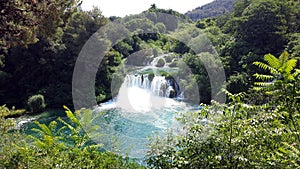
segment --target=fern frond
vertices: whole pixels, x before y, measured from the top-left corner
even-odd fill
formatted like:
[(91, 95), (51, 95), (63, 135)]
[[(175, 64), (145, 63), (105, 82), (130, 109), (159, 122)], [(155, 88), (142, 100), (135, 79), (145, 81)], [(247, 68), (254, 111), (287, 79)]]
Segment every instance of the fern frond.
[(273, 82), (254, 82), (254, 85), (262, 87), (265, 87), (270, 86), (274, 84)]
[(31, 131), (36, 133), (40, 135), (40, 136), (44, 136), (45, 134), (45, 132), (41, 130), (36, 128), (32, 128)]
[(296, 59), (291, 59), (287, 61), (285, 65), (285, 72), (289, 74), (290, 74), (292, 70), (296, 67), (297, 61)]
[(252, 75), (255, 77), (257, 78), (255, 79), (262, 80), (269, 81), (275, 78), (273, 77), (275, 76), (270, 75), (266, 75), (255, 73), (257, 74)]
[[(42, 133), (42, 132), (46, 135), (52, 135), (52, 133), (50, 129), (47, 125), (39, 123), (38, 121), (33, 122), (41, 129), (34, 130), (36, 131), (34, 132), (37, 132)], [(38, 131), (39, 130), (41, 131)]]
[(68, 127), (64, 126), (60, 128), (59, 129), (56, 133), (59, 134), (61, 134), (63, 130), (64, 130)]
[(260, 62), (254, 62), (253, 64), (257, 66), (262, 69), (267, 70), (271, 71), (269, 72), (273, 74), (278, 74), (278, 71), (274, 68), (264, 63)]
[(253, 90), (258, 91), (262, 91), (264, 89), (261, 87), (253, 87)]
[(282, 94), (280, 90), (269, 90), (271, 91), (266, 91), (265, 94), (270, 95), (277, 95)]
[(293, 75), (289, 74), (288, 74), (286, 78), (289, 80), (294, 81), (295, 79)]
[(299, 69), (295, 69), (295, 72), (293, 73), (293, 77), (297, 78), (298, 75), (300, 75), (300, 70)]
[(286, 51), (285, 51), (280, 55), (279, 60), (281, 64), (282, 65), (283, 65), (287, 62), (289, 57), (289, 53)]
[(55, 132), (55, 131), (57, 128), (57, 122), (56, 121), (52, 121), (48, 126), (48, 128), (49, 128), (51, 132)]
[(76, 134), (76, 129), (71, 125), (62, 119), (60, 118), (58, 118), (58, 122), (59, 121), (65, 125), (72, 133), (72, 134)]
[(267, 63), (268, 62), (269, 65), (273, 68), (277, 68), (281, 67), (281, 65), (280, 60), (273, 55), (272, 54), (268, 54), (266, 55), (265, 55), (264, 59)]
[(70, 109), (65, 106), (63, 106), (65, 110), (65, 112), (69, 120), (73, 123), (80, 126), (82, 124), (80, 122), (75, 116)]

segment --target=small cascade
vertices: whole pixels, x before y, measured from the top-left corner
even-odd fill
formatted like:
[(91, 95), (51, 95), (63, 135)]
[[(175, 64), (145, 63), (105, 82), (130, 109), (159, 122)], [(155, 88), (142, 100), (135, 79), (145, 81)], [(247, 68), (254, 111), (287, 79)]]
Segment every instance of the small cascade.
[(117, 107), (127, 111), (142, 112), (148, 112), (154, 109), (159, 109), (165, 106), (166, 98), (174, 98), (178, 96), (179, 91), (175, 84), (177, 83), (173, 80), (167, 79), (163, 76), (152, 76), (145, 74), (137, 74), (135, 75), (127, 75), (120, 89), (118, 94), (116, 103)]
[(179, 92), (179, 87), (177, 83), (173, 80), (167, 79), (163, 76), (154, 76), (151, 80), (147, 74), (144, 75), (127, 75), (125, 79), (124, 84), (127, 88), (134, 88), (139, 87), (137, 88), (143, 89), (147, 92), (149, 92), (154, 95), (157, 96), (164, 97), (173, 98), (177, 96)]
[[(168, 55), (159, 55), (161, 56), (156, 57), (151, 61), (150, 65), (153, 66), (160, 67), (164, 67), (166, 62), (166, 61), (164, 57)], [(164, 63), (159, 63), (162, 61)]]
[(165, 77), (161, 76), (155, 76), (152, 81), (151, 86), (151, 90), (152, 94), (157, 95), (155, 96), (168, 97), (166, 96), (167, 80), (166, 82)]
[(144, 89), (149, 89), (151, 87), (151, 83), (148, 77), (148, 75), (127, 75), (125, 79), (125, 83), (124, 81), (125, 86), (129, 88), (134, 87), (138, 87)]

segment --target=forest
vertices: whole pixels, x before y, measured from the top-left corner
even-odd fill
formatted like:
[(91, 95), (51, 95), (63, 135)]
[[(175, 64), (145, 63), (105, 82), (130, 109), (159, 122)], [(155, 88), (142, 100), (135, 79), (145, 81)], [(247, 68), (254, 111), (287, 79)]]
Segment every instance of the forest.
[(187, 12), (185, 15), (189, 16), (191, 19), (195, 21), (200, 19), (201, 20), (207, 18), (217, 17), (226, 14), (227, 12), (231, 12), (233, 10), (234, 4), (236, 0), (216, 0), (212, 2), (197, 8), (193, 10)]
[[(206, 16), (189, 12), (185, 15), (170, 9), (160, 9), (154, 4), (147, 10), (137, 15), (129, 15), (122, 18), (113, 16), (107, 18), (102, 15), (101, 7), (86, 11), (81, 10), (81, 0), (53, 0), (47, 1), (25, 0), (5, 0), (1, 2), (0, 19), (0, 87), (0, 168), (159, 168), (163, 169), (174, 168), (300, 168), (300, 71), (299, 67), (300, 45), (300, 2), (296, 0), (244, 0), (228, 1), (222, 10), (215, 15), (217, 8), (206, 6), (197, 9), (211, 10), (212, 16)], [(78, 59), (83, 52), (90, 37), (97, 37), (106, 52), (101, 61), (101, 67), (97, 67), (94, 84), (95, 88), (92, 100), (100, 105), (115, 98), (127, 73), (124, 65), (129, 64), (135, 67), (144, 67), (155, 61), (155, 67), (185, 70), (186, 65), (191, 72), (180, 71), (176, 72), (160, 71), (154, 73), (146, 70), (136, 77), (142, 77), (142, 84), (147, 76), (150, 81), (162, 76), (171, 83), (174, 90), (169, 90), (168, 97), (172, 98), (179, 97), (179, 92), (183, 91), (180, 97), (198, 107), (197, 111), (181, 112), (173, 112), (178, 115), (176, 119), (184, 132), (179, 135), (170, 130), (165, 133), (164, 137), (154, 136), (148, 138), (147, 150), (143, 159), (136, 159), (127, 154), (123, 155), (117, 142), (111, 143), (109, 151), (96, 142), (89, 133), (102, 126), (87, 126), (96, 118), (92, 105), (83, 103), (79, 110), (74, 100), (74, 69)], [(64, 112), (64, 116), (56, 118), (46, 123), (39, 121), (33, 121), (32, 135), (18, 128), (15, 119), (25, 115), (32, 116), (50, 111)], [(225, 81), (217, 92), (212, 92), (215, 85), (208, 69), (217, 71), (223, 67)], [(75, 91), (79, 96), (85, 96), (86, 90)], [(105, 29), (111, 23), (123, 26)], [(216, 100), (223, 95), (227, 98), (224, 102)], [(210, 58), (216, 57), (220, 60), (212, 64)], [(105, 117), (109, 113), (104, 111), (98, 115)], [(123, 40), (117, 41), (116, 36), (124, 36)], [(82, 76), (83, 81), (92, 77)], [(112, 87), (116, 87), (118, 91), (112, 91)], [(176, 89), (175, 83), (181, 88)]]

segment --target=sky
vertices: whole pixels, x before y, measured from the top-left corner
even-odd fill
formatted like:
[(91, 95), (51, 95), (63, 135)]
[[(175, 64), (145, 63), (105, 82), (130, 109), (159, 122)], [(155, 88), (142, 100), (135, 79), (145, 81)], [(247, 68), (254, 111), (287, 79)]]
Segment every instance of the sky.
[(214, 0), (83, 0), (82, 7), (83, 10), (88, 10), (92, 9), (93, 5), (99, 7), (105, 17), (114, 16), (118, 16), (123, 17), (127, 15), (134, 14), (138, 14), (150, 8), (151, 4), (155, 4), (159, 8), (168, 9), (172, 9), (179, 12), (184, 13), (195, 8), (203, 5), (213, 1)]

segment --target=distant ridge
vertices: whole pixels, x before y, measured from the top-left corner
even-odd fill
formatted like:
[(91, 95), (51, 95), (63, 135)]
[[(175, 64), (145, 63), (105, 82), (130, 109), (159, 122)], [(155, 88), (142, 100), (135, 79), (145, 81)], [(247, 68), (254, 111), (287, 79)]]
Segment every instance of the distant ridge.
[(193, 10), (186, 13), (185, 15), (189, 17), (193, 20), (201, 19), (199, 20), (201, 20), (205, 18), (216, 17), (224, 14), (233, 10), (234, 4), (235, 1), (238, 1), (236, 0), (216, 0), (203, 6), (197, 8)]

